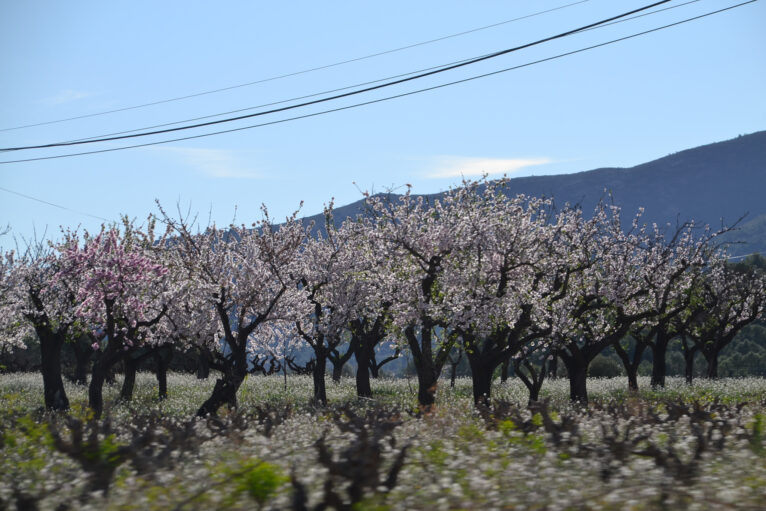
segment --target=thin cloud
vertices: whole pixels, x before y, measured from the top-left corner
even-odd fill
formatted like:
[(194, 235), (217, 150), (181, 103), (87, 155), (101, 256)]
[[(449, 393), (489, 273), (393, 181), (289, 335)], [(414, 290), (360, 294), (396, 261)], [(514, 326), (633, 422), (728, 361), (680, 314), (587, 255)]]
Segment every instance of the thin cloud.
[(217, 149), (195, 148), (186, 148), (169, 146), (151, 148), (155, 151), (160, 151), (173, 156), (182, 163), (191, 167), (201, 174), (213, 178), (242, 179), (258, 179), (264, 177), (262, 173), (256, 170), (239, 158), (235, 151)]
[(555, 161), (550, 158), (514, 158), (510, 159), (490, 158), (480, 158), (448, 156), (439, 158), (430, 171), (426, 173), (425, 177), (431, 179), (440, 179), (460, 177), (472, 177), (486, 175), (510, 174), (527, 167), (547, 164)]
[(93, 95), (92, 93), (84, 91), (79, 91), (70, 89), (66, 89), (53, 96), (40, 100), (40, 102), (49, 105), (59, 105), (79, 100)]

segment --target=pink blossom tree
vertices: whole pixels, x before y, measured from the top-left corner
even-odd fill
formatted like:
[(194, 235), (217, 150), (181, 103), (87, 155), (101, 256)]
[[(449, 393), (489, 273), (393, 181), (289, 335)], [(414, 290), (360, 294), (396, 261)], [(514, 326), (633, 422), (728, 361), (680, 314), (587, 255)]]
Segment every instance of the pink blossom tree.
[(81, 238), (78, 233), (69, 233), (64, 241), (57, 247), (60, 252), (60, 266), (53, 278), (54, 282), (67, 285), (78, 280), (75, 314), (80, 321), (91, 329), (96, 340), (92, 346), (100, 355), (94, 364), (89, 391), (89, 405), (99, 416), (103, 409), (103, 386), (108, 370), (139, 346), (157, 341), (151, 335), (151, 328), (156, 326), (167, 313), (173, 290), (168, 270), (161, 262), (157, 255), (164, 245), (163, 241), (154, 238), (154, 222), (150, 219), (145, 231), (126, 219), (121, 230), (116, 226), (102, 228), (94, 237), (86, 231)]

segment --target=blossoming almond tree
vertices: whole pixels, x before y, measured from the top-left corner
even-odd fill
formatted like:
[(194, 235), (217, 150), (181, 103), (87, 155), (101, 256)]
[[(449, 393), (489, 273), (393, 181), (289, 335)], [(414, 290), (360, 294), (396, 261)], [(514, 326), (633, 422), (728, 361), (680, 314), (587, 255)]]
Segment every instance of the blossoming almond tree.
[(707, 377), (718, 378), (718, 358), (721, 350), (731, 343), (739, 331), (763, 315), (766, 310), (766, 278), (759, 270), (738, 271), (722, 260), (717, 262), (703, 277), (702, 290), (703, 299), (696, 303), (696, 307), (691, 313), (694, 318), (690, 323), (688, 334), (708, 362)]
[(16, 256), (15, 251), (9, 251), (0, 256), (0, 349), (26, 349), (24, 338), (31, 333), (29, 326), (22, 318), (19, 296), (19, 277), (21, 273), (18, 269), (21, 264)]
[[(629, 353), (626, 339), (615, 342), (613, 346), (621, 360), (628, 375), (629, 390), (638, 390), (637, 371), (645, 348), (651, 348), (653, 356), (652, 386), (664, 386), (666, 371), (666, 354), (669, 343), (677, 334), (675, 318), (688, 307), (692, 295), (691, 291), (699, 280), (701, 271), (714, 255), (712, 241), (721, 232), (713, 233), (706, 229), (700, 236), (694, 236), (695, 228), (693, 223), (680, 226), (668, 240), (655, 224), (648, 230), (645, 225), (641, 230), (645, 242), (640, 248), (640, 260), (636, 262), (643, 268), (643, 283), (648, 290), (643, 299), (644, 306), (651, 310), (651, 314), (643, 320), (635, 323), (630, 331), (634, 346)], [(638, 228), (638, 216), (634, 222), (634, 228)]]
[(10, 285), (0, 300), (6, 301), (4, 319), (11, 322), (10, 339), (15, 339), (17, 344), (28, 335), (36, 335), (40, 344), (41, 359), (40, 366), (43, 379), (45, 408), (53, 410), (66, 410), (69, 406), (61, 375), (61, 351), (64, 344), (78, 334), (80, 326), (74, 311), (77, 303), (77, 294), (83, 281), (78, 275), (66, 282), (59, 282), (54, 278), (62, 263), (54, 251), (44, 242), (38, 240), (29, 243), (22, 257), (15, 257), (12, 253), (6, 255), (4, 273), (6, 282)]
[(650, 316), (652, 312), (642, 300), (648, 293), (640, 257), (641, 237), (635, 233), (623, 233), (620, 223), (619, 208), (602, 204), (597, 207), (593, 218), (581, 232), (581, 238), (570, 246), (572, 257), (581, 258), (580, 264), (586, 266), (585, 270), (576, 274), (569, 286), (567, 299), (559, 302), (563, 312), (562, 321), (552, 337), (558, 355), (566, 366), (570, 384), (570, 397), (573, 401), (587, 403), (586, 378), (589, 364), (604, 349), (625, 336), (633, 324)]
[(373, 219), (369, 217), (360, 217), (355, 219), (347, 219), (343, 225), (346, 240), (354, 256), (353, 279), (347, 282), (353, 287), (354, 303), (354, 312), (348, 325), (351, 336), (350, 342), (357, 365), (356, 378), (356, 390), (359, 397), (368, 398), (372, 397), (372, 389), (370, 383), (370, 376), (377, 377), (380, 367), (399, 357), (401, 346), (393, 345), (394, 353), (377, 362), (375, 349), (384, 346), (384, 342), (390, 338), (390, 322), (391, 296), (395, 295), (395, 287), (398, 282), (378, 273), (387, 269), (384, 252), (380, 250), (370, 233), (376, 228)]
[(343, 341), (342, 335), (357, 312), (357, 305), (362, 298), (360, 286), (355, 281), (355, 270), (357, 255), (353, 251), (349, 240), (350, 230), (346, 228), (336, 228), (332, 216), (332, 204), (324, 209), (325, 223), (324, 235), (319, 231), (305, 242), (290, 271), (305, 302), (296, 308), (295, 327), (298, 333), (314, 351), (315, 363), (313, 367), (314, 401), (319, 404), (326, 404), (325, 376), (327, 359), (331, 351), (336, 349)]
[(464, 187), (449, 191), (443, 198), (430, 203), (423, 197), (412, 197), (409, 187), (407, 193), (397, 198), (390, 194), (367, 197), (367, 203), (374, 221), (369, 236), (383, 256), (379, 275), (388, 295), (383, 301), (391, 304), (390, 311), (393, 326), (402, 334), (407, 347), (411, 352), (418, 377), (418, 402), (425, 407), (433, 405), (437, 379), (456, 339), (451, 335), (441, 336), (445, 343), (435, 343), (435, 329), (446, 327), (446, 316), (443, 279), (449, 274), (450, 256), (470, 245), (473, 233), (463, 217), (462, 203), (469, 200), (469, 195), (474, 192)]
[(157, 256), (165, 241), (154, 239), (154, 222), (150, 219), (145, 231), (125, 219), (121, 230), (117, 226), (102, 227), (99, 233), (92, 237), (87, 231), (81, 236), (73, 231), (58, 247), (60, 254), (60, 267), (53, 278), (53, 282), (68, 285), (78, 279), (76, 317), (91, 329), (96, 340), (92, 346), (100, 355), (94, 365), (89, 391), (89, 405), (99, 417), (103, 409), (103, 386), (108, 370), (127, 354), (143, 344), (155, 342), (150, 331), (166, 314), (173, 292), (168, 270)]
[(505, 182), (494, 183), (483, 183), (483, 189), (479, 189), (478, 183), (465, 183), (473, 192), (461, 202), (463, 219), (472, 231), (472, 243), (453, 254), (450, 274), (444, 277), (445, 301), (449, 303), (447, 322), (459, 339), (470, 363), (475, 404), (488, 405), (494, 370), (533, 337), (543, 335), (545, 329), (536, 329), (538, 315), (534, 309), (542, 305), (545, 285), (554, 282), (544, 264), (545, 252), (551, 237), (552, 227), (549, 223), (550, 201), (534, 199), (523, 196), (508, 197), (503, 189)]
[(218, 229), (214, 225), (198, 233), (193, 232), (193, 226), (186, 219), (172, 219), (160, 208), (165, 220), (177, 236), (171, 244), (185, 270), (185, 278), (196, 287), (195, 291), (215, 313), (224, 338), (217, 348), (224, 351), (222, 376), (216, 382), (213, 392), (197, 412), (199, 416), (215, 415), (222, 405), (236, 406), (236, 393), (247, 375), (250, 338), (261, 324), (271, 320), (287, 317), (289, 311), (298, 305), (294, 284), (287, 271), (295, 259), (306, 235), (306, 230), (297, 219), (297, 211), (280, 226), (273, 224), (264, 205), (262, 220), (249, 226), (231, 226), (226, 230)]

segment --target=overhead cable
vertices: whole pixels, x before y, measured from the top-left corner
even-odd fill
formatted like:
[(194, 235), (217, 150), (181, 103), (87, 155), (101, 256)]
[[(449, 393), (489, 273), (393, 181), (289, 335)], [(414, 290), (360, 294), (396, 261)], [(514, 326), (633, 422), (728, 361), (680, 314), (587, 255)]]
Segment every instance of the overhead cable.
[(64, 210), (101, 220), (105, 222), (109, 222), (109, 220), (105, 218), (85, 212), (77, 210), (41, 199), (22, 193), (15, 191), (2, 187), (0, 187), (0, 190), (12, 194), (34, 201), (42, 203), (51, 206)]
[(469, 34), (545, 14), (588, 2), (590, 0), (580, 0), (560, 6), (480, 27), (416, 43), (363, 56), (311, 68), (265, 78), (245, 83), (195, 93), (122, 108), (48, 121), (0, 129), (0, 132), (22, 129), (70, 121), (148, 107), (166, 103), (174, 102), (264, 83), (340, 66), (410, 49)]
[(741, 3), (693, 17), (605, 42), (549, 57), (518, 65), (438, 85), (364, 102), (302, 115), (253, 125), (159, 141), (107, 149), (16, 160), (0, 161), (0, 164), (7, 164), (46, 160), (104, 153), (136, 148), (152, 146), (175, 142), (202, 138), (227, 133), (235, 132), (298, 120), (383, 102), (413, 95), (479, 79), (554, 60), (641, 36), (694, 21), (753, 3), (759, 0), (750, 0)]
[[(67, 142), (76, 142), (137, 132), (207, 119), (238, 113), (301, 100), (365, 86), (436, 69), (469, 60), (468, 58), (452, 62), (377, 79), (351, 85), (300, 96), (233, 110), (191, 118), (143, 127), (68, 140)], [(630, 21), (642, 17), (648, 16), (701, 1), (702, 0), (691, 0), (684, 3), (621, 19), (616, 21), (590, 28), (581, 32), (600, 29), (609, 26)]]
[(368, 87), (323, 98), (249, 114), (177, 127), (138, 133), (73, 141), (4, 148), (0, 148), (0, 151), (12, 151), (49, 148), (87, 144), (120, 140), (156, 135), (192, 129), (237, 121), (250, 118), (272, 114), (336, 100), (390, 87), (442, 73), (492, 59), (551, 41), (569, 36), (581, 31), (619, 19), (667, 3), (673, 0), (661, 0), (654, 3), (574, 29), (518, 46), (494, 52), (434, 70)]

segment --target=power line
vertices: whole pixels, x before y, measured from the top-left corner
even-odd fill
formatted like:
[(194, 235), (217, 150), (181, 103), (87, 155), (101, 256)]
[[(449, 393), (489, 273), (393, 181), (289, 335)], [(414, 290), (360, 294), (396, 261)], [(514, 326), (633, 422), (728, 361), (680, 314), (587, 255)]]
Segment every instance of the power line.
[(155, 135), (174, 132), (232, 122), (241, 120), (305, 107), (361, 94), (424, 78), (488, 60), (572, 35), (578, 32), (623, 18), (672, 1), (673, 0), (661, 0), (654, 3), (574, 29), (518, 46), (494, 52), (440, 68), (411, 76), (356, 90), (323, 98), (292, 105), (244, 115), (189, 125), (146, 132), (108, 137), (86, 139), (77, 141), (63, 142), (5, 148), (0, 148), (0, 151), (12, 151), (70, 146), (128, 139)]
[[(342, 91), (399, 78), (436, 69), (450, 65), (465, 62), (471, 59), (464, 59), (440, 65), (416, 70), (387, 77), (314, 93), (239, 109), (181, 120), (126, 130), (70, 140), (65, 142), (77, 142), (148, 130), (227, 115), (292, 102)], [(650, 12), (628, 17), (581, 31), (582, 32), (598, 29), (677, 8), (701, 1), (702, 0), (691, 0), (684, 3), (667, 7)], [(5, 151), (0, 148), (0, 152)]]
[(605, 42), (523, 64), (430, 87), (364, 102), (302, 115), (258, 124), (201, 134), (159, 141), (107, 149), (16, 160), (0, 161), (0, 164), (7, 164), (46, 160), (111, 152), (129, 149), (159, 145), (168, 143), (202, 138), (222, 134), (235, 132), (298, 120), (383, 102), (434, 90), (491, 76), (523, 68), (587, 51), (669, 28), (707, 17), (750, 4), (759, 0), (749, 0), (744, 2), (672, 23)]
[(105, 218), (95, 215), (70, 208), (41, 199), (28, 195), (8, 189), (0, 186), (0, 190), (34, 201), (38, 202), (61, 209), (107, 222), (109, 222), (109, 220)]
[(261, 79), (254, 81), (195, 93), (127, 107), (55, 120), (0, 129), (1, 132), (41, 126), (121, 112), (208, 95), (282, 79), (340, 66), (406, 50), (477, 32), (545, 14), (588, 2), (590, 0), (580, 0), (560, 6), (480, 27), (396, 48), (320, 66)]

